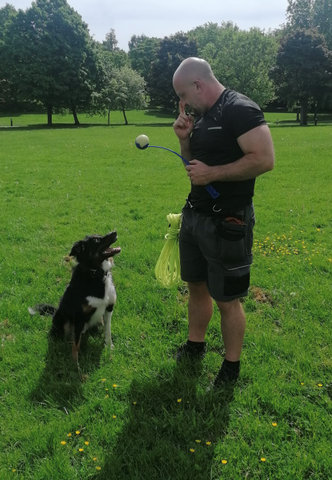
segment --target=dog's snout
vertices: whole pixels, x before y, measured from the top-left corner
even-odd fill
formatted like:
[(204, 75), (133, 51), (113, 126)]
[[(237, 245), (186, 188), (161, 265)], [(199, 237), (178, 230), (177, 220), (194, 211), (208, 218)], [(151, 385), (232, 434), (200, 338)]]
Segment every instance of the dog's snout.
[(115, 231), (111, 231), (113, 232), (109, 232), (106, 236), (110, 242), (110, 243), (114, 243), (117, 239), (117, 232)]

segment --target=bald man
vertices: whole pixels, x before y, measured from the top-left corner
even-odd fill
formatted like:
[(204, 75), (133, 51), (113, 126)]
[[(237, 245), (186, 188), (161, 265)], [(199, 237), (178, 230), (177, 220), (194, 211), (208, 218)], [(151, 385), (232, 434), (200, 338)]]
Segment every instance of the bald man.
[[(253, 230), (255, 223), (255, 215), (252, 201), (256, 177), (272, 169), (274, 165), (274, 151), (270, 132), (260, 108), (246, 96), (224, 87), (215, 77), (210, 66), (204, 59), (188, 58), (180, 64), (173, 77), (173, 86), (180, 100), (180, 113), (173, 127), (179, 140), (182, 156), (191, 163), (185, 168), (191, 181), (191, 190), (184, 208), (180, 236), (181, 278), (188, 283), (189, 293), (188, 313), (189, 329), (189, 340), (177, 350), (177, 360), (203, 358), (205, 351), (205, 334), (213, 312), (213, 299), (218, 306), (221, 316), (221, 329), (225, 350), (225, 357), (213, 385), (215, 389), (237, 380), (240, 370), (240, 358), (245, 330), (245, 314), (239, 299), (248, 294), (250, 279), (250, 266), (252, 262)], [(219, 194), (218, 199), (213, 199), (204, 187), (210, 183)], [(186, 112), (186, 106), (195, 113), (194, 117)]]

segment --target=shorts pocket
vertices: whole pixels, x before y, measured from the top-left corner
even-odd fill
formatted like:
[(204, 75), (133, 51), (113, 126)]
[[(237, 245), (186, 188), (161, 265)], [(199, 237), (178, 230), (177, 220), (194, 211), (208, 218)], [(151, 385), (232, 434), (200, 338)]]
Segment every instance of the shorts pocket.
[(224, 267), (228, 270), (233, 270), (245, 267), (251, 265), (252, 261), (252, 251), (253, 235), (251, 225), (248, 225), (244, 222), (231, 218), (225, 218), (215, 220), (216, 226), (216, 233), (218, 237), (220, 259)]

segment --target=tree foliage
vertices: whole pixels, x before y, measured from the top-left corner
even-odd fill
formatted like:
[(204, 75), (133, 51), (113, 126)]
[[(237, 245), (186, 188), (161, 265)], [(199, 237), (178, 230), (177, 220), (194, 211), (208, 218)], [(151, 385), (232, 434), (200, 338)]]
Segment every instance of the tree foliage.
[(90, 37), (87, 25), (83, 22), (79, 14), (72, 9), (65, 0), (36, 0), (27, 11), (19, 11), (8, 27), (1, 50), (1, 62), (6, 73), (6, 77), (17, 87), (17, 93), (20, 98), (25, 100), (36, 101), (44, 105), (48, 112), (48, 122), (51, 123), (52, 109), (70, 108), (73, 112), (76, 124), (78, 123), (77, 114), (78, 109), (88, 109), (93, 91), (97, 90), (100, 79), (97, 50), (95, 44)]
[(287, 16), (288, 26), (293, 29), (317, 29), (318, 32), (323, 35), (329, 49), (332, 50), (332, 0), (288, 0)]
[(129, 48), (129, 52), (128, 54), (131, 65), (131, 67), (135, 70), (144, 78), (146, 82), (149, 82), (151, 71), (152, 63), (156, 57), (157, 52), (158, 52), (161, 40), (155, 37), (148, 37), (144, 35), (139, 36), (133, 35), (130, 40), (128, 44)]
[(323, 37), (315, 31), (309, 30), (299, 29), (293, 31), (283, 38), (277, 56), (276, 65), (270, 74), (277, 84), (279, 96), (287, 101), (288, 105), (291, 106), (298, 101), (301, 106), (301, 124), (306, 125), (307, 109), (309, 103), (322, 100), (327, 93), (332, 91), (332, 52), (329, 51)]
[(214, 23), (209, 23), (190, 32), (190, 36), (196, 39), (198, 46), (198, 55), (210, 63), (215, 75), (221, 83), (250, 97), (262, 107), (265, 106), (275, 98), (275, 91), (273, 82), (269, 76), (269, 72), (275, 61), (278, 45), (276, 38), (272, 35), (263, 32), (257, 28), (253, 28), (248, 31), (241, 30), (231, 22), (224, 22), (219, 26)]
[(149, 77), (149, 92), (151, 101), (154, 105), (158, 105), (168, 109), (175, 110), (178, 103), (178, 98), (173, 88), (172, 81), (174, 73), (182, 61), (186, 58), (193, 56), (197, 56), (197, 46), (195, 41), (190, 39), (186, 34), (181, 32), (161, 40), (159, 49), (156, 54), (155, 59), (152, 64), (151, 73)]
[(109, 62), (112, 63), (114, 68), (121, 68), (125, 66), (129, 66), (130, 62), (129, 61), (128, 54), (123, 50), (117, 47), (118, 41), (116, 37), (115, 31), (112, 27), (108, 33), (105, 40), (102, 43), (103, 48), (108, 54), (109, 58)]
[(120, 68), (113, 68), (109, 65), (105, 67), (108, 80), (103, 90), (95, 95), (95, 101), (96, 109), (103, 114), (108, 113), (108, 125), (110, 122), (110, 114), (111, 110), (121, 110), (123, 113), (125, 124), (128, 124), (126, 115), (126, 111), (133, 109), (141, 109), (146, 107), (145, 96), (145, 81), (139, 74), (139, 73), (127, 66)]

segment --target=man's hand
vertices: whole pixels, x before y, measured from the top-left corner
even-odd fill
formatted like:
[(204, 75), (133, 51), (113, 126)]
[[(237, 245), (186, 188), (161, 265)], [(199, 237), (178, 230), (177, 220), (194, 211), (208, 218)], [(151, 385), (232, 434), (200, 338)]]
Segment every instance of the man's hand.
[(191, 181), (193, 185), (208, 185), (211, 181), (211, 168), (204, 163), (194, 159), (190, 161), (190, 165), (186, 165), (187, 174)]
[(180, 113), (177, 119), (173, 125), (173, 128), (175, 133), (179, 139), (180, 141), (184, 141), (188, 139), (193, 129), (194, 125), (194, 119), (191, 115), (187, 115), (185, 112), (185, 106), (181, 101), (179, 104), (180, 109)]

